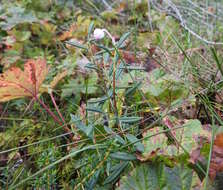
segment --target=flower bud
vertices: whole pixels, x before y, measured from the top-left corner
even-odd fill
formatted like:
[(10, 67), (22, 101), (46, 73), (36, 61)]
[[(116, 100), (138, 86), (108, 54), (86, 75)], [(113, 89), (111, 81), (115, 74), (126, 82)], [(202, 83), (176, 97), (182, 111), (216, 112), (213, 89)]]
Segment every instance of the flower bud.
[(97, 27), (94, 31), (93, 35), (96, 40), (99, 40), (104, 38), (105, 34), (103, 29), (98, 28)]

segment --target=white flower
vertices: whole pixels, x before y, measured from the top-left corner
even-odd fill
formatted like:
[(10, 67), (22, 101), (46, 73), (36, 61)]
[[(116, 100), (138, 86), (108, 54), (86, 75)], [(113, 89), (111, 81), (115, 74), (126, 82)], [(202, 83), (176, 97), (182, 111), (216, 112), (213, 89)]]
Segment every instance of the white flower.
[(96, 28), (94, 31), (93, 35), (96, 40), (99, 40), (104, 38), (105, 34), (104, 30), (99, 28)]
[(116, 43), (114, 37), (112, 37), (112, 35), (105, 29), (96, 28), (94, 31), (93, 36), (95, 40), (99, 40), (104, 38), (106, 34), (107, 34), (112, 41), (113, 45), (117, 44)]

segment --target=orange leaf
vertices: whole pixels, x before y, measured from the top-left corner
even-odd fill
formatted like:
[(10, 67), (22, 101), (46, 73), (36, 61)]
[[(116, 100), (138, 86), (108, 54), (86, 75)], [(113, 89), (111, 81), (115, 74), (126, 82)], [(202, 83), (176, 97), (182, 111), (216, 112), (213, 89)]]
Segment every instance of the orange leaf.
[(73, 34), (76, 28), (76, 25), (74, 24), (72, 24), (69, 30), (64, 32), (59, 36), (59, 40), (62, 41), (66, 40), (73, 37)]
[(215, 138), (213, 147), (211, 161), (210, 166), (210, 170), (209, 175), (212, 181), (213, 180), (214, 180), (216, 176), (219, 172), (223, 172), (223, 133), (219, 133)]
[(0, 102), (3, 102), (18, 98), (27, 97), (36, 97), (38, 93), (40, 87), (46, 76), (48, 72), (48, 68), (46, 65), (46, 61), (42, 59), (39, 59), (35, 60), (31, 59), (26, 62), (24, 66), (24, 71), (17, 67), (13, 67), (8, 70), (2, 74), (0, 76)]
[(217, 135), (214, 141), (214, 145), (218, 146), (218, 147), (223, 149), (223, 133), (221, 133)]

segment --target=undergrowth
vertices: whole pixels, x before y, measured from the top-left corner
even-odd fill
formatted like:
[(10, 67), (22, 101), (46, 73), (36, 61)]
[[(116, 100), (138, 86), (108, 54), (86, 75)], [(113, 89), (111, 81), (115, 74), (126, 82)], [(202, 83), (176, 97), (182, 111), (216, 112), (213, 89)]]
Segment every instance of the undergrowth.
[[(85, 189), (106, 190), (110, 189), (125, 190), (132, 189), (136, 190), (175, 189), (179, 190), (202, 189), (222, 189), (223, 153), (222, 112), (222, 45), (208, 45), (197, 39), (187, 31), (170, 15), (163, 14), (153, 9), (148, 12), (148, 1), (99, 1), (95, 0), (75, 1), (27, 0), (3, 1), (0, 6), (0, 65), (1, 69), (0, 86), (0, 189)], [(148, 13), (151, 20), (151, 24), (148, 20)]]

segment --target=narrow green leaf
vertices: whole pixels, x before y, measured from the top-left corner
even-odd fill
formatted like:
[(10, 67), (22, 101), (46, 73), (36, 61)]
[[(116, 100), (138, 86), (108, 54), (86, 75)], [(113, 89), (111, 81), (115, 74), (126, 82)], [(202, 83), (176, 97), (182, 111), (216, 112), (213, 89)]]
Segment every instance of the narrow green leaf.
[(120, 167), (119, 167), (115, 170), (105, 179), (104, 184), (104, 185), (112, 182), (113, 184), (115, 182), (120, 175), (121, 173), (125, 168), (128, 164), (130, 162), (124, 162), (120, 164)]
[(106, 52), (110, 54), (108, 55), (113, 55), (110, 53), (116, 49), (112, 48), (106, 48), (106, 49), (105, 51), (102, 47), (103, 50), (97, 52), (95, 55), (100, 55), (106, 53)]
[(104, 126), (105, 131), (109, 134), (111, 135), (112, 134), (117, 141), (122, 144), (126, 144), (126, 143), (123, 139), (123, 138), (118, 135), (113, 131), (112, 130), (110, 127)]
[(100, 172), (102, 170), (97, 170), (95, 173), (88, 182), (86, 186), (86, 190), (90, 190), (94, 189), (94, 187), (96, 184), (99, 178)]
[(120, 48), (128, 37), (130, 36), (131, 32), (126, 32), (128, 33), (123, 34), (120, 39), (117, 43), (117, 46), (116, 44), (117, 48)]
[(120, 66), (119, 69), (127, 69), (131, 71), (132, 70), (137, 70), (141, 71), (142, 69), (142, 71), (146, 69), (144, 67), (130, 66)]
[(220, 62), (217, 55), (216, 51), (212, 46), (211, 50), (214, 58), (216, 62), (218, 68), (223, 78), (223, 74), (222, 63), (220, 63)]
[(85, 64), (85, 68), (93, 69), (94, 70), (98, 71), (98, 69), (94, 64), (90, 63), (89, 62), (86, 66)]
[[(138, 151), (143, 152), (144, 152), (144, 145), (140, 142), (138, 141), (140, 140), (133, 135), (131, 134), (126, 134), (127, 139), (132, 143), (134, 143), (134, 145)], [(138, 143), (135, 143), (136, 142)]]
[(136, 160), (136, 156), (133, 155), (125, 152), (116, 152), (111, 154), (110, 153), (110, 157), (116, 159), (127, 161)]
[(86, 111), (89, 111), (99, 113), (105, 114), (104, 111), (98, 108), (92, 107), (86, 107)]
[(141, 84), (141, 82), (138, 82), (136, 83), (131, 87), (127, 90), (126, 89), (125, 96), (127, 96), (131, 94), (136, 91)]
[(139, 121), (143, 118), (141, 117), (120, 117), (119, 120), (120, 122), (125, 123), (134, 123)]
[[(102, 45), (98, 44), (95, 43), (96, 46), (104, 50), (111, 55), (112, 55), (111, 49), (109, 49), (109, 48)], [(97, 53), (96, 55), (98, 55)], [(103, 53), (104, 53), (104, 52), (103, 51)]]
[(93, 30), (94, 26), (94, 22), (92, 21), (89, 26), (88, 29), (88, 41), (90, 38), (90, 36)]
[(104, 102), (110, 98), (106, 96), (104, 96), (102, 97), (97, 99), (91, 100), (87, 103), (100, 103)]
[(73, 42), (65, 41), (65, 43), (78, 48), (86, 50), (89, 49), (87, 47), (77, 42)]
[(71, 118), (71, 121), (70, 122), (74, 124), (75, 124), (75, 126), (83, 132), (88, 137), (93, 138), (93, 133), (94, 127), (91, 125), (89, 125), (87, 126), (82, 123), (80, 118), (72, 114), (70, 114)]
[(100, 98), (89, 100), (88, 103), (93, 103), (91, 104), (96, 103), (100, 103), (104, 102), (110, 98), (111, 98), (112, 94), (112, 90), (109, 90), (108, 95), (109, 96), (104, 96)]

